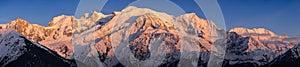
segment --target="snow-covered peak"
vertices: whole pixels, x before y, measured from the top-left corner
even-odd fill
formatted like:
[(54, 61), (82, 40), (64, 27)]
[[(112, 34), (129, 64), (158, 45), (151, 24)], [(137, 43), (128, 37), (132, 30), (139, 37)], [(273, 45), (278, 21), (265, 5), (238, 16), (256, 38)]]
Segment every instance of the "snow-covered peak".
[(62, 15), (60, 16), (55, 17), (48, 23), (47, 27), (56, 26), (63, 25), (67, 25), (72, 24), (72, 21), (76, 21), (76, 18), (74, 16), (70, 16)]
[(128, 7), (122, 10), (121, 13), (121, 14), (125, 14), (131, 16), (138, 16), (143, 15), (147, 13), (151, 13), (156, 15), (160, 18), (164, 20), (170, 20), (174, 18), (174, 16), (168, 14), (163, 12), (159, 12), (146, 8), (138, 8), (134, 6), (128, 6)]
[(203, 38), (207, 39), (212, 42), (216, 39), (213, 37), (218, 37), (218, 32), (217, 34), (218, 28), (213, 21), (206, 20), (202, 18), (200, 18), (194, 13), (190, 13), (188, 14), (181, 15), (176, 18), (176, 22), (178, 23), (174, 23), (175, 25), (175, 27), (177, 27), (179, 31), (185, 31), (191, 35), (196, 35)]
[(285, 50), (292, 48), (296, 43), (297, 45), (297, 39), (293, 38), (289, 38), (288, 36), (284, 35), (278, 35), (271, 31), (263, 28), (255, 28), (251, 29), (243, 28), (235, 28), (228, 31), (231, 32), (235, 32), (240, 35), (246, 37), (254, 38), (252, 39), (260, 42), (258, 43), (261, 43), (268, 47), (270, 50), (275, 51), (280, 51), (278, 52), (287, 51)]
[(275, 33), (269, 30), (262, 28), (255, 28), (251, 29), (243, 28), (234, 28), (228, 31), (231, 32), (235, 32), (241, 35), (246, 36), (254, 35), (261, 36), (277, 36)]
[[(100, 61), (104, 63), (104, 65), (111, 66), (118, 65), (123, 59), (115, 56), (123, 56), (121, 58), (136, 58), (135, 60), (143, 62), (154, 60), (146, 60), (154, 57), (161, 56), (160, 60), (163, 60), (162, 65), (176, 64), (182, 56), (185, 59), (190, 59), (185, 52), (190, 51), (200, 53), (201, 63), (207, 64), (209, 56), (211, 52), (218, 52), (217, 46), (213, 44), (217, 43), (228, 46), (226, 50), (222, 50), (229, 52), (225, 58), (230, 64), (248, 63), (252, 63), (260, 65), (266, 64), (273, 57), (290, 48), (292, 48), (294, 43), (285, 35), (280, 36), (268, 30), (261, 28), (250, 29), (244, 28), (234, 28), (227, 33), (223, 30), (218, 28), (213, 21), (207, 20), (200, 18), (194, 13), (185, 14), (177, 17), (145, 8), (138, 8), (133, 6), (129, 6), (123, 10), (115, 12), (112, 14), (105, 15), (95, 11), (90, 13), (86, 13), (86, 15), (78, 19), (72, 16), (66, 16), (64, 15), (53, 18), (51, 22), (49, 22), (48, 26), (42, 26), (25, 22), (25, 20), (18, 19), (10, 24), (0, 25), (1, 29), (12, 28), (29, 39), (39, 43), (56, 52), (62, 57), (76, 59), (83, 62), (83, 63), (92, 64), (97, 61), (95, 65), (101, 64)], [(167, 50), (154, 52), (156, 48), (163, 48)], [(123, 48), (118, 48), (121, 46), (128, 46)], [(17, 37), (18, 34), (10, 36)], [(225, 39), (220, 39), (222, 35)], [(165, 58), (164, 53), (168, 53)], [(118, 51), (123, 51), (123, 53), (117, 52)], [(23, 41), (11, 40), (21, 42)], [(162, 46), (156, 46), (161, 44)]]
[(26, 26), (30, 24), (28, 21), (24, 20), (19, 17), (15, 20), (11, 21), (8, 25), (9, 26), (16, 26), (21, 25)]

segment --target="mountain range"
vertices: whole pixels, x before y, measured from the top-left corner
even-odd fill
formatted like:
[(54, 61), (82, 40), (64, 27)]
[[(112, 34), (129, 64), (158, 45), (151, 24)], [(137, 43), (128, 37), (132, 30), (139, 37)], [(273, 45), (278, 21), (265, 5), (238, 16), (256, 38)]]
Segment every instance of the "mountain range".
[[(18, 18), (6, 24), (0, 24), (0, 44), (0, 65), (3, 66), (41, 66), (45, 67), (56, 66), (89, 66), (93, 67), (98, 66), (112, 67), (135, 66), (158, 67), (191, 66), (223, 66), (221, 67), (236, 66), (238, 67), (243, 66), (249, 67), (258, 66), (280, 66), (291, 65), (296, 67), (300, 66), (299, 51), (299, 44), (298, 39), (289, 37), (286, 35), (279, 35), (269, 30), (262, 28), (249, 29), (240, 27), (234, 28), (227, 31), (219, 28), (213, 21), (200, 18), (194, 13), (190, 13), (182, 15), (176, 17), (163, 12), (159, 12), (145, 8), (139, 8), (132, 6), (130, 6), (122, 10), (114, 12), (106, 15), (95, 11), (87, 14), (79, 18), (63, 15), (53, 18), (45, 27), (37, 24), (31, 24), (25, 20)], [(220, 59), (223, 61), (215, 61)]]

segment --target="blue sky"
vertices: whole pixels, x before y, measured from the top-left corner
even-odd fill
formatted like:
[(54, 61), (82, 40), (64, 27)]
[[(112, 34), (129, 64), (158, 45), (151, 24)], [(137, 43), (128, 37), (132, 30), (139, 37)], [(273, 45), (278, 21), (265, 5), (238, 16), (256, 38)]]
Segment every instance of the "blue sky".
[[(300, 30), (297, 29), (300, 25), (300, 10), (299, 8), (300, 4), (300, 0), (218, 0), (220, 6), (224, 15), (225, 20), (227, 28), (230, 29), (236, 27), (256, 28), (260, 27), (264, 28), (269, 29), (274, 32), (280, 34), (286, 33), (286, 34), (295, 36), (300, 34)], [(16, 18), (20, 17), (32, 23), (46, 25), (53, 17), (58, 16), (63, 14), (66, 15), (74, 15), (77, 6), (80, 0), (0, 0), (0, 23), (7, 23)], [(121, 10), (127, 6), (127, 5), (136, 0), (109, 0), (103, 8), (101, 12), (106, 14)], [(170, 0), (183, 8), (187, 12), (196, 12), (199, 17), (204, 18), (200, 8), (198, 6), (193, 0)]]

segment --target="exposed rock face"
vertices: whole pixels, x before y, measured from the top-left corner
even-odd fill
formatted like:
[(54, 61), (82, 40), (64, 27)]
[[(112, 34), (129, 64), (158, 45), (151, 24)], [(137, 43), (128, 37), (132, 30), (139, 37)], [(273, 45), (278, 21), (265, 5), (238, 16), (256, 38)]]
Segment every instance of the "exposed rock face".
[(267, 47), (262, 44), (258, 43), (260, 42), (252, 39), (254, 38), (248, 37), (243, 37), (234, 32), (229, 32), (225, 40), (227, 47), (226, 52), (224, 65), (227, 66), (262, 66), (269, 63), (274, 57), (278, 55), (278, 54), (271, 52), (273, 51), (267, 50)]
[(44, 46), (38, 44), (33, 42), (22, 36), (13, 30), (11, 29), (1, 29), (0, 32), (0, 51), (1, 49), (0, 56), (0, 66), (3, 67), (10, 67), (21, 66), (30, 67), (34, 66), (49, 67), (55, 66), (72, 67), (76, 66), (75, 61), (73, 60), (68, 60), (61, 57), (53, 51), (44, 47)]
[[(9, 22), (11, 23), (1, 25), (2, 30), (3, 29), (6, 29), (11, 28), (15, 30), (26, 37), (34, 41), (35, 42), (42, 44), (47, 47), (55, 51), (60, 55), (66, 58), (70, 59), (70, 56), (73, 55), (74, 49), (73, 51), (74, 46), (71, 41), (73, 33), (75, 32), (79, 32), (93, 25), (98, 22), (99, 19), (104, 17), (105, 16), (101, 13), (93, 12), (91, 15), (91, 16), (86, 15), (86, 17), (84, 16), (80, 19), (76, 19), (75, 17), (71, 16), (66, 16), (64, 15), (56, 17), (51, 20), (47, 26), (42, 26), (35, 24), (30, 24), (30, 23), (26, 21), (21, 19), (22, 18), (17, 18), (16, 20)], [(81, 22), (83, 23), (78, 23)]]
[[(195, 13), (191, 13), (189, 14), (185, 14), (178, 17), (176, 19), (178, 23), (178, 27), (179, 25), (178, 29), (182, 29), (186, 32), (191, 35), (197, 35), (199, 37), (209, 40), (211, 42), (215, 41), (214, 40), (212, 37), (217, 35), (216, 29), (217, 31), (217, 27), (214, 23), (214, 22), (206, 20), (203, 19), (198, 17)], [(191, 30), (192, 29), (194, 30)]]
[(28, 38), (32, 39), (32, 40), (37, 42), (41, 41), (45, 39), (46, 34), (42, 34), (45, 32), (45, 29), (41, 26), (34, 24), (30, 24), (30, 23), (26, 21), (21, 19), (22, 18), (17, 18), (17, 19), (11, 22), (4, 27), (7, 28), (12, 28), (14, 29), (21, 34), (25, 36), (30, 36), (26, 38)]
[[(248, 65), (253, 66), (262, 66), (267, 65), (272, 61), (278, 56), (284, 53), (289, 49), (290, 49), (296, 45), (298, 43), (294, 41), (297, 39), (290, 39), (286, 36), (282, 35), (282, 36), (277, 35), (274, 33), (268, 30), (261, 28), (257, 28), (259, 29), (254, 28), (253, 30), (245, 28), (235, 28), (228, 31), (231, 33), (227, 34), (227, 45), (228, 43), (226, 55), (225, 57), (226, 61), (224, 64), (230, 65), (234, 65), (235, 64), (238, 66)], [(286, 39), (289, 39), (289, 41), (286, 41)], [(247, 60), (249, 61), (244, 61)]]
[(257, 28), (255, 28), (251, 30), (252, 29), (242, 28), (235, 28), (233, 29), (232, 29), (228, 32), (235, 32), (245, 37), (249, 37), (256, 41), (257, 41), (257, 43), (261, 45), (263, 47), (268, 47), (265, 49), (272, 50), (270, 51), (281, 53), (286, 51), (286, 50), (294, 47), (294, 45), (298, 43), (297, 39), (288, 38), (288, 36), (284, 35), (277, 35), (274, 33), (268, 30), (261, 28), (255, 29)]
[[(161, 12), (157, 12), (149, 9), (130, 6), (119, 12), (115, 12), (112, 14), (106, 15), (97, 12), (93, 12), (89, 15), (88, 13), (78, 19), (72, 16), (66, 16), (64, 15), (53, 18), (51, 22), (46, 26), (40, 26), (35, 24), (31, 24), (26, 21), (19, 18), (7, 24), (0, 25), (0, 29), (12, 28), (21, 34), (35, 42), (39, 43), (56, 52), (61, 56), (68, 59), (75, 59), (89, 66), (105, 66), (109, 67), (116, 66), (164, 66), (176, 66), (181, 63), (181, 66), (207, 66), (210, 56), (213, 56), (221, 51), (225, 51), (224, 62), (219, 62), (225, 64), (222, 66), (244, 66), (248, 65), (257, 66), (261, 66), (268, 65), (276, 57), (293, 47), (298, 42), (284, 35), (278, 35), (268, 30), (261, 28), (252, 30), (244, 28), (235, 28), (228, 31), (228, 33), (220, 29), (211, 21), (200, 18), (194, 13), (186, 14), (176, 17)], [(216, 49), (220, 46), (227, 46), (224, 50)], [(225, 36), (224, 39), (219, 39), (220, 36)], [(213, 43), (221, 43), (221, 45), (216, 45)], [(196, 56), (197, 58), (193, 58), (192, 56)], [(195, 59), (199, 61), (194, 62)]]
[[(154, 43), (152, 42), (160, 41), (156, 39), (162, 39), (162, 41), (168, 43), (160, 43), (160, 45), (167, 45), (166, 52), (168, 58), (163, 58), (165, 59), (160, 66), (176, 66), (179, 60), (181, 60), (177, 57), (185, 54), (180, 54), (186, 46), (192, 46), (197, 48), (188, 47), (188, 51), (198, 51), (200, 54), (199, 61), (200, 61), (198, 66), (205, 65), (209, 60), (210, 52), (217, 52), (217, 50), (212, 43), (216, 40), (212, 37), (217, 35), (217, 26), (215, 26), (213, 22), (204, 20), (198, 17), (194, 14), (187, 14), (177, 17), (170, 16), (163, 13), (159, 13), (146, 9), (139, 8), (133, 7), (128, 7), (117, 14), (109, 21), (105, 25), (101, 25), (99, 30), (96, 29), (94, 35), (95, 39), (100, 38), (96, 43), (103, 46), (98, 47), (100, 51), (101, 61), (105, 64), (117, 64), (114, 62), (109, 62), (112, 60), (116, 60), (115, 56), (112, 52), (116, 52), (116, 49), (124, 49), (122, 48), (117, 48), (120, 44), (118, 43), (125, 43), (125, 45), (128, 45), (127, 49), (130, 48), (129, 52), (133, 53), (134, 58), (143, 61), (151, 58), (151, 54), (155, 53), (151, 51), (151, 47)], [(273, 49), (268, 47), (260, 41), (266, 41), (269, 39), (259, 39), (252, 37), (253, 35), (245, 36), (233, 33), (226, 34), (225, 44), (227, 45), (225, 60), (224, 64), (233, 65), (245, 65), (262, 66), (268, 64), (275, 57), (282, 53), (277, 50), (285, 51), (281, 49)], [(264, 34), (268, 33), (274, 37), (277, 35), (269, 32), (271, 31), (263, 30), (267, 32), (260, 33), (258, 29), (258, 31), (253, 33)], [(282, 44), (281, 44), (275, 46), (287, 47), (290, 45)], [(124, 54), (120, 52), (120, 55), (128, 56), (128, 52)], [(283, 42), (285, 40), (276, 40), (279, 42)], [(130, 58), (128, 57), (123, 57), (123, 59)], [(113, 46), (107, 46), (111, 44)], [(130, 66), (129, 64), (124, 66)], [(259, 35), (255, 37), (260, 37)], [(125, 49), (121, 51), (126, 51)], [(90, 36), (86, 36), (89, 38)], [(173, 37), (170, 39), (168, 38)], [(184, 47), (181, 46), (184, 45)]]
[[(57, 52), (62, 56), (65, 57), (71, 54), (72, 52), (72, 50), (67, 50), (69, 49), (73, 49), (70, 42), (71, 37), (72, 33), (72, 22), (69, 22), (75, 17), (67, 16), (60, 16), (55, 18), (48, 24), (49, 25), (45, 27), (35, 24), (31, 24), (26, 21), (19, 18), (11, 22), (6, 25), (3, 25), (2, 28), (11, 28), (15, 30), (26, 37), (34, 41), (35, 42), (40, 43), (49, 48)], [(65, 47), (62, 46), (68, 46), (67, 49), (60, 49)], [(60, 21), (62, 23), (53, 23), (56, 22)], [(65, 20), (62, 20), (63, 19)]]
[[(99, 30), (95, 30), (92, 36), (86, 36), (82, 39), (89, 40), (85, 38), (95, 37), (97, 45), (104, 45), (99, 47), (100, 52), (100, 59), (106, 64), (115, 64), (115, 62), (111, 62), (111, 60), (119, 59), (128, 59), (123, 61), (128, 61), (128, 63), (121, 61), (126, 66), (131, 66), (128, 58), (132, 55), (140, 61), (150, 61), (161, 62), (160, 64), (154, 65), (149, 66), (176, 66), (179, 61), (180, 57), (181, 45), (186, 45), (182, 43), (188, 43), (193, 47), (197, 48), (191, 48), (187, 50), (194, 51), (200, 51), (204, 52), (213, 51), (217, 51), (212, 44), (209, 35), (210, 37), (210, 27), (217, 27), (213, 23), (199, 18), (194, 14), (189, 14), (181, 16), (177, 18), (173, 16), (162, 13), (156, 12), (148, 9), (132, 7), (128, 7), (117, 14), (109, 21), (104, 24), (106, 25), (101, 25)], [(164, 47), (155, 47), (155, 45), (161, 45), (165, 46), (166, 49), (159, 52), (166, 52), (161, 54), (157, 54), (153, 48), (164, 48)], [(165, 54), (161, 60), (152, 60), (152, 57), (158, 57), (155, 55), (162, 55)], [(115, 58), (113, 57), (119, 55), (111, 55), (111, 52), (118, 52), (116, 53), (123, 56)], [(128, 47), (118, 48), (116, 47), (122, 46), (125, 42), (125, 46), (128, 45)], [(143, 64), (139, 64), (142, 66), (144, 65), (147, 66), (147, 63)], [(122, 53), (122, 51), (126, 51), (128, 48), (128, 52)], [(92, 50), (87, 54), (93, 54)], [(209, 60), (203, 59), (205, 63)], [(118, 53), (119, 49), (125, 49), (120, 51)], [(111, 46), (104, 46), (105, 45), (113, 45)], [(203, 21), (197, 21), (201, 19)], [(204, 23), (206, 25), (200, 25)], [(101, 59), (105, 57), (107, 59)], [(90, 29), (95, 29), (94, 27)], [(204, 55), (207, 57), (208, 55)], [(99, 39), (99, 41), (96, 40)], [(91, 41), (86, 41), (89, 42)]]

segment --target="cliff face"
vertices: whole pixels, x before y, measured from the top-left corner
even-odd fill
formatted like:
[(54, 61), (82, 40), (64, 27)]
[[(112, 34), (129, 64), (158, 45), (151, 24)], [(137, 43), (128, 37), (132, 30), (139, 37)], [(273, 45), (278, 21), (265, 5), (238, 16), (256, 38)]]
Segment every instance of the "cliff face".
[[(0, 29), (5, 29), (12, 28), (27, 38), (44, 46), (56, 52), (61, 56), (68, 59), (75, 59), (90, 66), (136, 66), (136, 64), (140, 66), (176, 66), (179, 64), (184, 64), (188, 66), (193, 66), (191, 59), (198, 59), (196, 66), (206, 66), (209, 62), (211, 56), (219, 56), (214, 54), (223, 54), (219, 51), (224, 51), (224, 62), (220, 62), (227, 66), (242, 65), (240, 66), (246, 65), (261, 66), (269, 64), (276, 57), (284, 53), (289, 49), (293, 48), (296, 43), (297, 45), (297, 40), (291, 39), (287, 36), (283, 35), (278, 35), (268, 30), (261, 28), (256, 29), (236, 28), (230, 30), (226, 33), (224, 30), (220, 29), (211, 21), (200, 18), (195, 13), (186, 14), (176, 17), (161, 12), (157, 12), (149, 9), (130, 6), (121, 11), (106, 15), (96, 12), (88, 13), (78, 19), (72, 16), (66, 16), (64, 15), (53, 18), (46, 27), (35, 24), (31, 24), (26, 21), (19, 18), (7, 24), (0, 25)], [(227, 46), (223, 50), (219, 49), (221, 46)], [(191, 58), (192, 55), (198, 58)], [(140, 61), (138, 62), (134, 62), (130, 60)], [(221, 45), (216, 45), (217, 42)]]

